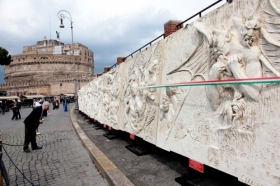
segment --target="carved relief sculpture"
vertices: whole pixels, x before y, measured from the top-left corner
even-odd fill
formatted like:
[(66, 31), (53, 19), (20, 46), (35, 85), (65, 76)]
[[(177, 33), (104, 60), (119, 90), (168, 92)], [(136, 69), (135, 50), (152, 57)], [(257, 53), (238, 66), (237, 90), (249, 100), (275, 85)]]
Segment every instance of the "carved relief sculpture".
[[(96, 118), (104, 123), (133, 134), (168, 151), (172, 151), (237, 177), (240, 181), (250, 185), (269, 186), (280, 185), (280, 140), (279, 135), (280, 103), (280, 85), (275, 83), (265, 84), (248, 83), (220, 84), (220, 80), (253, 79), (267, 77), (280, 76), (280, 0), (235, 0), (230, 4), (226, 4), (176, 32), (122, 63), (116, 68), (104, 74), (93, 81), (79, 92), (81, 109), (88, 113), (95, 113), (90, 116)], [(205, 81), (219, 84), (220, 85), (194, 86), (176, 87), (176, 83), (198, 81)], [(161, 86), (156, 86), (162, 84), (172, 84)]]
[[(243, 164), (252, 154), (255, 156), (261, 152), (256, 151), (262, 138), (260, 130), (269, 130), (274, 127), (272, 120), (276, 113), (269, 114), (271, 122), (263, 116), (264, 108), (268, 106), (263, 99), (275, 100), (276, 103), (279, 87), (271, 85), (253, 84), (237, 84), (235, 85), (224, 85), (200, 87), (189, 87), (185, 93), (177, 93), (176, 96), (179, 109), (172, 110), (171, 96), (167, 96), (166, 92), (169, 88), (162, 91), (161, 118), (159, 126), (164, 127), (164, 118), (170, 123), (165, 129), (159, 128), (158, 137), (158, 145), (165, 149), (174, 151), (181, 154), (191, 157), (201, 162), (207, 162), (213, 166), (234, 175), (229, 169), (234, 169), (232, 165), (236, 163)], [(215, 81), (231, 79), (238, 79), (259, 78), (271, 76), (280, 76), (279, 55), (276, 51), (279, 50), (279, 31), (277, 36), (275, 32), (276, 25), (280, 25), (280, 21), (276, 1), (270, 0), (260, 1), (256, 11), (258, 14), (242, 18), (231, 16), (232, 24), (226, 26), (221, 24), (220, 27), (212, 28), (203, 24), (203, 19), (194, 23), (186, 28), (184, 32), (193, 33), (192, 41), (197, 41), (195, 46), (190, 46), (187, 48), (194, 48), (192, 52), (187, 51), (187, 59), (173, 70), (171, 72), (167, 70), (165, 75), (166, 81), (181, 82), (180, 75), (184, 77), (189, 77), (188, 81), (195, 80), (196, 74), (200, 74), (202, 79)], [(247, 175), (245, 180), (252, 180), (256, 183), (260, 182)], [(192, 98), (200, 94), (202, 102)], [(270, 126), (266, 129), (264, 129), (264, 122), (269, 122)], [(202, 152), (197, 149), (204, 149), (208, 147), (208, 152)], [(193, 109), (201, 107), (201, 110), (197, 112)], [(171, 63), (170, 58), (166, 57), (167, 63)], [(275, 96), (267, 92), (277, 92)], [(250, 164), (246, 169), (251, 171)], [(206, 97), (208, 102), (202, 100)], [(174, 148), (174, 143), (182, 145), (177, 145)], [(183, 98), (177, 98), (180, 94)], [(276, 107), (269, 105), (271, 109)], [(191, 29), (195, 28), (197, 33)], [(177, 59), (183, 62), (184, 59)], [(278, 108), (274, 111), (279, 112)], [(175, 39), (180, 36), (174, 36)], [(270, 183), (273, 182), (271, 177)], [(171, 114), (167, 114), (171, 110)]]
[(122, 124), (122, 129), (131, 133), (135, 134), (152, 143), (156, 142), (155, 136), (157, 128), (157, 108), (156, 104), (158, 104), (158, 91), (155, 89), (140, 88), (150, 85), (154, 85), (159, 83), (160, 71), (160, 50), (162, 46), (160, 42), (156, 44), (144, 52), (140, 54), (126, 63), (124, 67), (124, 76), (129, 77), (125, 80), (124, 78), (123, 96), (124, 104), (122, 104), (123, 111), (122, 112), (123, 117)]

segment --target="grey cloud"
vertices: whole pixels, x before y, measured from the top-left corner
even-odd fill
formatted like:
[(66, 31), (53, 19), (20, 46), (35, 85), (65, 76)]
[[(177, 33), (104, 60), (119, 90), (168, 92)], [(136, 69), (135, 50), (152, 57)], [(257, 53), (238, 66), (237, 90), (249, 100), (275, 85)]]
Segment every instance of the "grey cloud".
[[(126, 56), (133, 52), (142, 46), (155, 38), (164, 32), (163, 27), (164, 23), (170, 19), (174, 19), (169, 11), (166, 10), (162, 11), (155, 11), (150, 7), (146, 7), (139, 11), (127, 16), (117, 16), (108, 18), (101, 23), (96, 24), (86, 23), (90, 26), (81, 29), (79, 21), (74, 22), (74, 42), (78, 42), (83, 44), (93, 51), (95, 56), (95, 73), (104, 71), (104, 66), (110, 66), (116, 63), (116, 58), (120, 56)], [(2, 32), (5, 36), (1, 42), (1, 46), (7, 49), (11, 55), (14, 55), (22, 53), (22, 46), (34, 45), (38, 40), (42, 40), (45, 35), (49, 39), (49, 25), (47, 18), (41, 21), (45, 21), (44, 27), (34, 26), (33, 23), (39, 20), (35, 17), (33, 21), (25, 21), (25, 24), (30, 26), (31, 30), (26, 29), (29, 27), (24, 25), (23, 34), (15, 35), (11, 35), (8, 31)], [(71, 34), (69, 21), (65, 21), (65, 29), (59, 29), (58, 27), (59, 21), (56, 15), (52, 14), (51, 18), (52, 32), (52, 38), (56, 38), (55, 31), (61, 32), (61, 41), (65, 43), (71, 43)], [(0, 73), (0, 80), (3, 84), (3, 69)], [(21, 27), (20, 20), (15, 22)]]

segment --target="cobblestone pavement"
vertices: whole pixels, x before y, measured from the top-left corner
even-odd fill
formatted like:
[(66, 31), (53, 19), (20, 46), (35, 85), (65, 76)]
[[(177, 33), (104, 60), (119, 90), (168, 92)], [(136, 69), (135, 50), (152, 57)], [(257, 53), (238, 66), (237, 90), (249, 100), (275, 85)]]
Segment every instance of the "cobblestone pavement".
[[(62, 107), (58, 110), (50, 110), (50, 114), (46, 117), (44, 122), (39, 128), (41, 135), (37, 135), (37, 144), (43, 146), (43, 150), (32, 151), (29, 153), (25, 153), (22, 146), (9, 146), (4, 144), (5, 149), (15, 164), (34, 185), (65, 185), (69, 186), (74, 185), (95, 185), (102, 186), (108, 185), (105, 179), (99, 173), (86, 150), (83, 146), (75, 132), (69, 117), (69, 112), (63, 112)], [(12, 116), (12, 112), (8, 112), (4, 115), (0, 115), (0, 130), (3, 143), (17, 145), (22, 145), (24, 140), (24, 126), (23, 121), (31, 111), (31, 108), (22, 108), (21, 113), (22, 119), (18, 120), (11, 120)], [(3, 158), (10, 180), (10, 185), (31, 185), (20, 173), (10, 161), (3, 149)]]

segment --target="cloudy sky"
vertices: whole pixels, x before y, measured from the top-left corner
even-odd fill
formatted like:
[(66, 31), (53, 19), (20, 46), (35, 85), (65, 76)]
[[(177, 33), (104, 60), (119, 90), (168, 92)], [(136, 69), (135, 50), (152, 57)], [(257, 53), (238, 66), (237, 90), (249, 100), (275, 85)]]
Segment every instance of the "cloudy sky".
[[(71, 32), (69, 20), (64, 20), (65, 28), (59, 28), (60, 21), (57, 14), (60, 10), (66, 10), (71, 13), (73, 22), (74, 42), (82, 43), (94, 52), (95, 68), (95, 73), (103, 72), (104, 66), (110, 66), (116, 63), (116, 58), (122, 56), (126, 56), (133, 52), (163, 33), (163, 24), (170, 20), (184, 20), (218, 0), (154, 0), (0, 0), (0, 18), (1, 22), (0, 29), (0, 46), (6, 48), (11, 55), (21, 54), (24, 46), (34, 45), (37, 41), (42, 40), (45, 36), (49, 39), (56, 39), (56, 31), (60, 32), (60, 40), (66, 44), (71, 43)], [(4, 71), (2, 66), (0, 66), (0, 84), (4, 83)], [(220, 6), (227, 2), (224, 0), (213, 8)]]

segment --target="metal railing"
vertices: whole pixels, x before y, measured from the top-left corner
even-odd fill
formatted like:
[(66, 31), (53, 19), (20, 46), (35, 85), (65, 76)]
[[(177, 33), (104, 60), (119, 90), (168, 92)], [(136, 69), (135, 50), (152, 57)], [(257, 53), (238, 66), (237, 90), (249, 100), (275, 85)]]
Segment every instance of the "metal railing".
[(202, 14), (202, 13), (210, 8), (223, 1), (224, 0), (219, 0), (214, 3), (205, 8), (199, 12), (188, 18), (182, 22), (180, 23), (176, 26), (178, 30), (180, 28), (181, 28), (184, 23), (199, 15), (200, 18)]
[[(0, 161), (2, 161), (2, 138), (0, 135)], [(0, 169), (0, 186), (3, 186), (3, 181), (2, 172)]]
[(116, 63), (110, 67), (110, 70), (117, 67), (117, 63)]
[(164, 34), (162, 34), (156, 38), (143, 46), (135, 51), (124, 58), (125, 61), (128, 57), (133, 57), (133, 53), (134, 54), (138, 52), (142, 52), (140, 51), (145, 47), (149, 45), (151, 46), (152, 43), (160, 38), (164, 36)]
[[(203, 12), (214, 6), (219, 3), (223, 1), (224, 0), (219, 0), (205, 8), (192, 16), (188, 18), (182, 22), (177, 25), (176, 24), (177, 29), (178, 29), (182, 28), (184, 23), (199, 15), (199, 17), (201, 17)], [(143, 46), (130, 54), (123, 59), (124, 61), (129, 57), (133, 57), (133, 53), (134, 54), (138, 52), (141, 52), (142, 49), (149, 45), (151, 46), (152, 43), (162, 37), (164, 37), (165, 34), (162, 34), (156, 38)], [(117, 67), (117, 63), (116, 63), (110, 67), (110, 70)], [(102, 75), (104, 73), (103, 71)], [(227, 1), (229, 0), (225, 0)]]
[[(134, 54), (138, 52), (141, 52), (142, 49), (149, 45), (151, 46), (153, 42), (164, 36), (164, 34), (161, 34), (161, 35), (149, 42), (140, 48), (130, 54), (123, 59), (124, 61), (129, 57), (133, 57), (133, 53)], [(116, 67), (117, 65), (117, 63), (116, 63), (110, 67), (110, 70)]]

